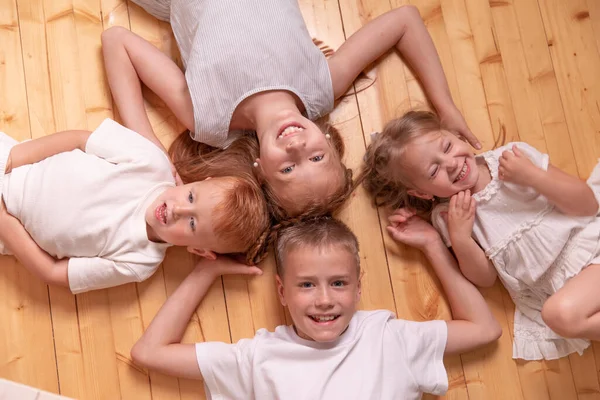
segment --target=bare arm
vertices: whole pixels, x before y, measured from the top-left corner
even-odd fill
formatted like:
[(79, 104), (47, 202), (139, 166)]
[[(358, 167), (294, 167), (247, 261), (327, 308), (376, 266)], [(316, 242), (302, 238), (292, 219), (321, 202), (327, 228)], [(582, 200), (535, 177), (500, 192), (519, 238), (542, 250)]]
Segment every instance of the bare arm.
[(17, 144), (11, 149), (5, 173), (9, 173), (14, 168), (24, 165), (35, 163), (57, 154), (78, 149), (85, 151), (86, 144), (91, 132), (82, 130), (72, 130), (57, 133)]
[(518, 146), (514, 145), (511, 151), (505, 151), (500, 158), (499, 175), (500, 179), (531, 187), (543, 195), (564, 214), (575, 216), (595, 216), (600, 208), (591, 188), (583, 181), (566, 173), (549, 164), (547, 172), (532, 163), (530, 159), (519, 150)]
[(391, 224), (386, 228), (394, 240), (419, 248), (426, 256), (440, 280), (448, 299), (454, 320), (447, 322), (448, 328), (448, 336), (445, 353), (459, 353), (472, 350), (495, 340), (501, 335), (501, 328), (495, 319), (477, 288), (462, 275), (454, 258), (444, 244), (437, 231), (428, 223), (416, 215), (414, 211), (406, 209), (398, 209), (389, 219)]
[(461, 273), (457, 266), (456, 262), (441, 240), (429, 244), (423, 251), (436, 273), (444, 289), (452, 312), (453, 320), (447, 322), (448, 328), (448, 337), (445, 352), (447, 354), (454, 354), (469, 351), (498, 339), (502, 332), (500, 325), (494, 317), (481, 294)]
[(120, 27), (113, 27), (103, 32), (102, 37), (102, 48), (107, 77), (115, 103), (126, 127), (141, 134), (146, 137), (166, 152), (166, 150), (153, 131), (145, 109), (141, 86), (141, 81), (162, 99), (179, 120), (187, 129), (194, 130), (194, 118), (192, 104), (184, 74), (173, 61), (150, 43), (127, 29)]
[(454, 104), (440, 60), (432, 40), (423, 22), (417, 9), (413, 6), (403, 6), (383, 14), (367, 24), (351, 36), (329, 59), (329, 63), (333, 84), (335, 98), (342, 96), (360, 73), (366, 67), (394, 47), (399, 51), (414, 70), (422, 83), (429, 98), (443, 121), (447, 122), (450, 128), (454, 128), (458, 133), (466, 138), (474, 147), (479, 148), (479, 142), (466, 125), (462, 116)]
[(233, 261), (225, 257), (221, 257), (216, 260), (202, 260), (167, 300), (142, 336), (131, 350), (132, 359), (138, 364), (165, 374), (186, 378), (201, 379), (201, 374), (196, 357), (195, 346), (191, 344), (182, 344), (181, 340), (192, 315), (216, 278), (223, 274), (260, 274), (261, 270), (256, 267), (250, 267)]
[(475, 213), (475, 201), (471, 196), (469, 190), (459, 193), (451, 198), (449, 205), (447, 218), (448, 230), (452, 247), (458, 261), (460, 269), (467, 279), (479, 286), (484, 287), (489, 287), (494, 284), (497, 274), (493, 264), (488, 260), (483, 251), (471, 236), (473, 228)]
[(26, 268), (41, 279), (48, 284), (69, 287), (67, 268), (68, 266), (68, 259), (56, 260), (38, 246), (33, 240), (18, 219), (7, 213), (2, 200), (0, 215), (0, 239), (21, 263)]

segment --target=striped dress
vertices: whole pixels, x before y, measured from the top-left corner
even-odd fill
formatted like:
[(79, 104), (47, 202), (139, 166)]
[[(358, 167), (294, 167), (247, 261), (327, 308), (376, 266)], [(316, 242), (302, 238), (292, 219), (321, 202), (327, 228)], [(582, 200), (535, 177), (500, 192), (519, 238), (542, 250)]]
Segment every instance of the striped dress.
[(220, 148), (226, 147), (237, 137), (238, 133), (229, 131), (230, 121), (237, 106), (246, 98), (257, 93), (270, 90), (284, 90), (295, 94), (304, 104), (306, 117), (315, 120), (329, 113), (333, 107), (334, 99), (332, 83), (327, 61), (321, 52), (312, 42), (296, 0), (132, 0), (156, 17), (170, 22), (186, 69), (185, 74), (194, 107), (195, 131), (192, 135), (193, 139)]

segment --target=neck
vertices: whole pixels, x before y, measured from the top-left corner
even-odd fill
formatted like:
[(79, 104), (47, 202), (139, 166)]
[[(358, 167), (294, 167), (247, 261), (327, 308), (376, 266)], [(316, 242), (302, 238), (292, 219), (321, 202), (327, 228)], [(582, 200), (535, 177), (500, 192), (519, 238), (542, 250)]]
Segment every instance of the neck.
[(484, 160), (480, 158), (476, 158), (476, 165), (479, 170), (478, 179), (472, 190), (473, 193), (476, 193), (482, 190), (490, 183), (491, 179), (491, 175), (487, 164)]
[(152, 242), (159, 243), (165, 243), (156, 233), (148, 223), (146, 223), (146, 231), (148, 239)]
[(280, 90), (275, 91), (268, 91), (255, 94), (247, 98), (237, 107), (231, 120), (230, 129), (247, 129), (256, 131), (259, 141), (261, 140), (261, 134), (265, 131), (265, 127), (269, 126), (274, 116), (284, 111), (290, 111), (301, 113), (304, 107), (300, 101), (291, 92)]

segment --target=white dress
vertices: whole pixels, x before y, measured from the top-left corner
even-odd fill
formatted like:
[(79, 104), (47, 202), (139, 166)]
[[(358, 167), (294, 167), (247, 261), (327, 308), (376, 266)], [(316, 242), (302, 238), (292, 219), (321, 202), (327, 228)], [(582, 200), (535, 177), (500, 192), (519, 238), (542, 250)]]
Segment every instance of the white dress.
[[(565, 215), (548, 202), (547, 198), (531, 188), (498, 180), (499, 158), (503, 151), (511, 149), (514, 144), (540, 168), (547, 170), (549, 164), (548, 157), (526, 143), (511, 143), (498, 149), (481, 154), (491, 172), (491, 182), (481, 191), (473, 195), (477, 205), (473, 236), (493, 263), (501, 280), (515, 303), (513, 357), (527, 360), (556, 359), (574, 352), (582, 353), (589, 345), (589, 341), (582, 339), (566, 339), (553, 332), (541, 319), (542, 306), (549, 297), (563, 287), (567, 280), (576, 275), (588, 265), (600, 263), (600, 217), (573, 217)], [(436, 206), (432, 215), (432, 223), (441, 234), (447, 245), (451, 246), (446, 225), (439, 213), (448, 209), (447, 203)], [(594, 191), (596, 198), (600, 198), (600, 166), (597, 165), (587, 183)]]

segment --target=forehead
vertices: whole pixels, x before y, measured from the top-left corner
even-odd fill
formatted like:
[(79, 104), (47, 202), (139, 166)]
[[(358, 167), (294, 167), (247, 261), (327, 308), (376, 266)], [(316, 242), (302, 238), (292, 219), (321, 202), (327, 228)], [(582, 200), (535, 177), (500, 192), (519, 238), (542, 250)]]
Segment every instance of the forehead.
[(308, 246), (300, 245), (286, 249), (283, 258), (283, 268), (286, 276), (291, 278), (308, 275), (321, 277), (357, 274), (356, 256), (348, 249), (341, 245)]

